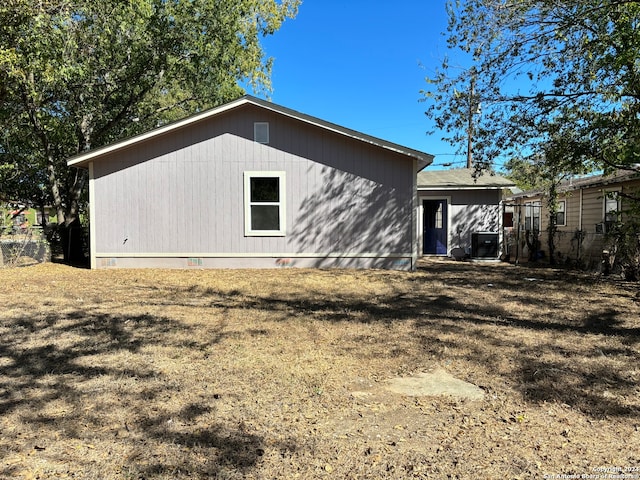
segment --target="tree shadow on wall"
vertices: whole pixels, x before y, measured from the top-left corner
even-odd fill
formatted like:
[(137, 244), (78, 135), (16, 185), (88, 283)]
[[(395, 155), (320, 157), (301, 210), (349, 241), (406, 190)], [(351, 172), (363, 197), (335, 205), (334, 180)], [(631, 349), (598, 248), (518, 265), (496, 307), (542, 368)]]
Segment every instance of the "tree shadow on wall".
[[(299, 253), (315, 252), (335, 254), (339, 253), (356, 254), (398, 254), (411, 255), (412, 247), (412, 215), (413, 201), (410, 188), (405, 191), (394, 185), (382, 183), (327, 166), (321, 167), (320, 180), (316, 189), (312, 191), (302, 200), (288, 240), (295, 251)], [(324, 262), (320, 261), (316, 267), (324, 266)]]
[(467, 205), (463, 208), (457, 211), (452, 217), (452, 226), (455, 226), (452, 231), (451, 235), (452, 239), (452, 247), (471, 248), (472, 238), (472, 233), (479, 232), (499, 232), (499, 207), (496, 205), (482, 205)]

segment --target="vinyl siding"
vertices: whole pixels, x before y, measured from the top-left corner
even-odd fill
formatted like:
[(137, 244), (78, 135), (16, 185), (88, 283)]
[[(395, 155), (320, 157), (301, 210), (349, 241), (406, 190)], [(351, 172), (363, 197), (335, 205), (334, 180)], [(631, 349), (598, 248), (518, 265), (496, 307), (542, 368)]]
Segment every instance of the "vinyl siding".
[[(413, 161), (404, 156), (249, 105), (139, 144), (94, 162), (94, 229), (96, 253), (101, 257), (132, 258), (137, 254), (165, 256), (178, 255), (297, 254), (323, 255), (336, 253), (412, 255)], [(244, 237), (243, 171), (286, 171), (286, 235), (282, 237)], [(253, 142), (253, 122), (270, 122), (270, 143), (266, 145)]]
[[(607, 236), (601, 233), (596, 233), (596, 225), (604, 222), (604, 196), (606, 191), (617, 191), (628, 192), (637, 191), (640, 187), (640, 180), (619, 182), (614, 182), (607, 185), (587, 186), (570, 190), (559, 195), (559, 200), (566, 200), (566, 226), (558, 226), (555, 244), (557, 254), (559, 261), (580, 259), (584, 264), (588, 266), (597, 264), (601, 259), (602, 251), (607, 248)], [(538, 197), (518, 198), (517, 202), (523, 204), (537, 200), (541, 202), (542, 207), (541, 218), (541, 231), (540, 236), (541, 250), (548, 252), (548, 210), (545, 197)], [(625, 200), (621, 199), (621, 210), (625, 211)], [(525, 258), (528, 253), (523, 243)], [(523, 208), (522, 226), (524, 223), (524, 206)], [(621, 220), (625, 220), (624, 214)]]

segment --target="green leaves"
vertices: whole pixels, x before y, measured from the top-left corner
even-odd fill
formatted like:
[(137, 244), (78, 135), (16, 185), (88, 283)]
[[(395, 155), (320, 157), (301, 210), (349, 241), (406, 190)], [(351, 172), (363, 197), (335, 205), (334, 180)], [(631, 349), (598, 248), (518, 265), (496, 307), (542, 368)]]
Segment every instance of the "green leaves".
[(0, 115), (4, 128), (0, 151), (10, 155), (18, 168), (30, 169), (36, 158), (42, 171), (46, 173), (60, 219), (76, 209), (84, 181), (66, 168), (65, 159), (79, 152), (143, 131), (235, 98), (242, 94), (239, 84), (246, 81), (258, 90), (269, 90), (271, 62), (265, 55), (259, 40), (264, 36), (275, 33), (284, 21), (295, 16), (300, 0), (44, 0), (4, 0), (0, 8)]
[(449, 45), (460, 52), (461, 69), (453, 70), (449, 61), (430, 80), (431, 86), (425, 93), (429, 106), (427, 113), (448, 136), (451, 143), (464, 149), (464, 129), (468, 114), (463, 93), (467, 91), (472, 69), (478, 72), (475, 91), (483, 106), (476, 133), (474, 157), (491, 164), (498, 156), (532, 158), (551, 154), (568, 168), (635, 168), (640, 150), (640, 27), (640, 3), (609, 0), (521, 0), (515, 1), (468, 0), (448, 2), (450, 21), (447, 37)]

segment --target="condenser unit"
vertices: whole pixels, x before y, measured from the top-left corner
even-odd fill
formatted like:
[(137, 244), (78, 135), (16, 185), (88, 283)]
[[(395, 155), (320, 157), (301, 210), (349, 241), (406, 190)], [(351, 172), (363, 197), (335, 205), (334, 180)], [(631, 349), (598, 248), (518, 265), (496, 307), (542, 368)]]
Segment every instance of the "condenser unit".
[(499, 237), (498, 233), (490, 232), (476, 232), (472, 234), (472, 249), (471, 254), (472, 258), (497, 258), (498, 256)]

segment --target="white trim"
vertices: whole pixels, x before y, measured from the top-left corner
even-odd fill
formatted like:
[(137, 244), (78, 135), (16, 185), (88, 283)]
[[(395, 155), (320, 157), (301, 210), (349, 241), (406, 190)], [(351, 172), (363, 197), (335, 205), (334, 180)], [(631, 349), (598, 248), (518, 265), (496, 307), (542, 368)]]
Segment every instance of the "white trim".
[(240, 99), (221, 106), (166, 125), (149, 131), (139, 135), (108, 145), (104, 147), (95, 149), (71, 158), (67, 162), (67, 166), (73, 166), (127, 147), (146, 140), (184, 127), (208, 118), (215, 114), (219, 114), (236, 107), (247, 102)]
[(96, 205), (95, 196), (95, 184), (94, 163), (92, 160), (88, 166), (89, 183), (88, 187), (89, 195), (89, 231), (90, 243), (89, 247), (90, 263), (90, 269), (97, 269), (96, 252), (96, 244), (97, 240), (95, 231), (96, 219), (96, 214), (95, 209)]
[(560, 212), (556, 212), (556, 226), (559, 227), (566, 227), (567, 225), (567, 207), (568, 203), (566, 198), (565, 198), (561, 200), (557, 200), (558, 206), (562, 203), (564, 204), (564, 208), (562, 212), (564, 215), (564, 220), (563, 224), (557, 223), (557, 213), (561, 213)]
[[(535, 230), (534, 221), (536, 217), (538, 220), (538, 232), (541, 232), (542, 220), (542, 202), (539, 198), (538, 200), (533, 200), (524, 203), (525, 210), (524, 219), (524, 230)], [(531, 223), (530, 228), (527, 229), (527, 218), (531, 218)], [(528, 210), (532, 215), (527, 215)]]
[(579, 200), (579, 216), (578, 229), (581, 233), (582, 232), (583, 228), (583, 197), (584, 189), (580, 188), (579, 193), (580, 191)]
[(99, 252), (94, 255), (98, 258), (189, 258), (193, 257), (208, 258), (280, 258), (284, 257), (291, 258), (394, 258), (398, 257), (407, 258), (412, 258), (412, 252), (404, 253), (378, 253), (374, 252), (354, 253), (342, 253), (338, 252), (332, 253), (235, 253), (212, 253), (190, 252), (146, 253), (115, 252), (113, 253), (107, 253)]
[[(412, 186), (413, 205), (411, 217), (412, 243), (412, 266), (411, 270), (414, 271), (417, 269), (417, 263), (420, 251), (419, 242), (420, 235), (418, 229), (418, 213), (420, 209), (420, 203), (418, 198), (417, 181), (417, 175), (413, 175)], [(414, 158), (413, 164), (414, 172), (417, 167), (417, 162)]]
[(420, 248), (420, 252), (424, 252), (424, 237), (423, 233), (424, 229), (423, 219), (424, 215), (423, 201), (427, 200), (431, 201), (446, 200), (447, 204), (447, 230), (446, 234), (447, 242), (447, 254), (427, 254), (421, 253), (422, 256), (438, 257), (449, 256), (451, 249), (452, 238), (451, 237), (451, 230), (452, 214), (451, 210), (452, 198), (451, 196), (429, 196), (419, 195), (420, 211), (420, 235), (421, 239)]
[(498, 245), (497, 258), (501, 258), (505, 252), (504, 245), (504, 230), (505, 232), (504, 223), (504, 212), (505, 214), (504, 200), (500, 200), (498, 204)]
[(255, 105), (280, 114), (354, 139), (363, 142), (413, 158), (418, 160), (418, 171), (432, 163), (434, 156), (430, 154), (409, 148), (334, 124), (251, 96), (245, 96), (225, 104), (133, 137), (75, 156), (67, 160), (67, 166), (83, 166), (87, 162), (138, 143), (196, 123), (246, 104)]
[(263, 100), (246, 95), (245, 98), (247, 102), (255, 104), (278, 113), (339, 134), (344, 135), (359, 141), (392, 151), (399, 154), (411, 157), (419, 161), (419, 168), (415, 170), (416, 175), (421, 170), (433, 163), (434, 155), (423, 152), (406, 147), (375, 137), (329, 122)]
[(418, 193), (425, 193), (436, 191), (455, 191), (478, 190), (509, 190), (509, 186), (449, 186), (444, 186), (435, 185), (431, 186), (418, 186)]
[[(286, 171), (243, 171), (244, 181), (244, 235), (254, 237), (263, 237), (286, 236)], [(279, 178), (279, 201), (267, 203), (261, 202), (260, 205), (275, 206), (279, 207), (279, 224), (280, 228), (277, 230), (253, 230), (251, 227), (251, 189), (250, 187), (251, 179), (256, 177), (269, 178)]]
[(602, 211), (602, 215), (603, 221), (607, 222), (607, 201), (612, 199), (608, 198), (608, 195), (613, 193), (618, 194), (615, 196), (616, 206), (616, 210), (611, 210), (616, 212), (616, 216), (619, 218), (620, 213), (622, 205), (620, 193), (622, 192), (622, 186), (619, 186), (611, 189), (602, 189), (603, 194)]

